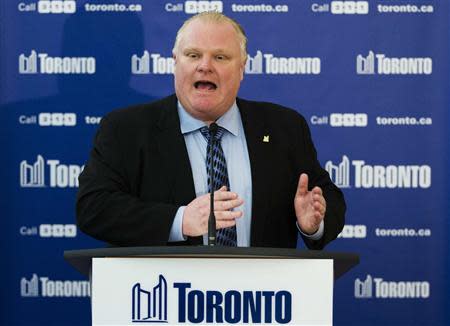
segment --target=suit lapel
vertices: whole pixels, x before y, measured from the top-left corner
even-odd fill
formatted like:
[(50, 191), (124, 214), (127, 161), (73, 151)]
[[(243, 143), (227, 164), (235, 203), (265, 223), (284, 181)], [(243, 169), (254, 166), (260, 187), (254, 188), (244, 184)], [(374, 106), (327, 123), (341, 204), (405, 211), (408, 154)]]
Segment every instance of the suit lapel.
[(251, 235), (250, 246), (262, 246), (264, 242), (264, 230), (267, 217), (268, 207), (270, 200), (270, 195), (271, 181), (270, 162), (273, 156), (272, 144), (268, 140), (264, 141), (264, 137), (270, 136), (270, 132), (264, 118), (263, 112), (257, 112), (248, 102), (238, 99), (237, 104), (240, 110), (243, 123), (250, 160), (252, 179), (252, 210)]
[[(177, 100), (176, 96), (172, 96), (161, 103), (162, 111), (158, 125), (160, 132), (158, 136), (158, 148), (168, 175), (169, 186), (172, 190), (172, 199), (175, 204), (180, 205), (186, 205), (192, 201), (195, 197), (195, 189), (193, 179), (192, 171), (184, 138), (181, 132), (179, 118), (177, 108)], [(201, 244), (201, 237), (189, 238), (190, 244)]]

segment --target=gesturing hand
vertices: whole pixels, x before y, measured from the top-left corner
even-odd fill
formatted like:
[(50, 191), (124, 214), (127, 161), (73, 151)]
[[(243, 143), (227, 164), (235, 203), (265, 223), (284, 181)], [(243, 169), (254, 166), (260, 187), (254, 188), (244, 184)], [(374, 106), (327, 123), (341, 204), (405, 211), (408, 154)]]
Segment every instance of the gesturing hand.
[(299, 180), (296, 194), (294, 200), (294, 205), (298, 224), (302, 231), (308, 234), (314, 234), (318, 229), (321, 222), (324, 218), (326, 210), (326, 201), (322, 194), (322, 191), (320, 187), (314, 187), (312, 191), (308, 191), (308, 174), (301, 174)]
[[(182, 226), (182, 231), (184, 236), (199, 236), (208, 232), (208, 222), (210, 210), (210, 193), (198, 197), (189, 203), (184, 210)], [(230, 227), (236, 224), (236, 218), (240, 218), (243, 214), (242, 211), (232, 211), (230, 210), (242, 205), (243, 201), (236, 193), (228, 191), (226, 187), (224, 186), (214, 192), (214, 211), (216, 219), (216, 228), (218, 229)]]

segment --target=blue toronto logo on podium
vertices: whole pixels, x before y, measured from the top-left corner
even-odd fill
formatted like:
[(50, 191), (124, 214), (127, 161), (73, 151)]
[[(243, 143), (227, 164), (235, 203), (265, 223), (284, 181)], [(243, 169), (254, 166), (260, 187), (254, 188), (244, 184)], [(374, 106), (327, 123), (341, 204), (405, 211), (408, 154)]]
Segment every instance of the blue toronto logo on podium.
[(267, 323), (286, 324), (292, 321), (292, 294), (285, 290), (276, 291), (270, 290), (247, 290), (241, 291), (236, 289), (224, 290), (202, 290), (193, 288), (190, 282), (174, 282), (169, 288), (165, 277), (160, 274), (157, 278), (159, 282), (151, 289), (146, 289), (137, 281), (132, 287), (132, 311), (131, 322), (136, 323), (173, 323), (168, 314), (168, 298), (171, 294), (176, 295), (177, 299), (170, 302), (176, 302), (175, 312), (177, 310), (177, 323), (213, 323), (217, 324), (228, 323), (234, 324), (239, 323), (249, 324), (254, 323)]
[(150, 291), (142, 289), (141, 284), (136, 282), (132, 289), (132, 322), (156, 322), (167, 323), (167, 280), (161, 275), (159, 275), (159, 280), (157, 285)]

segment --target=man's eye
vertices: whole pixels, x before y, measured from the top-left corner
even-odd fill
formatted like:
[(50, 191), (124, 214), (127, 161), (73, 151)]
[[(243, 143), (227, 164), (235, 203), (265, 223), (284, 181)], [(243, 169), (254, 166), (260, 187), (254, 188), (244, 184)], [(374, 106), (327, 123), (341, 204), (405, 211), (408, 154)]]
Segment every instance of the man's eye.
[(222, 60), (226, 60), (226, 56), (222, 55), (217, 55), (216, 58), (217, 60), (222, 61)]
[(198, 58), (198, 54), (194, 53), (190, 53), (186, 55), (190, 58), (194, 58), (192, 59)]

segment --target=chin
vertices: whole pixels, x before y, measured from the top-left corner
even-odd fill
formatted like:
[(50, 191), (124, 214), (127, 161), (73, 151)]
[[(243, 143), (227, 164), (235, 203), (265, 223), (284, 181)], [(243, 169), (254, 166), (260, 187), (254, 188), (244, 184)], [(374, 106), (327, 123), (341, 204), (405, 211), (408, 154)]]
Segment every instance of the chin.
[(195, 111), (200, 112), (205, 114), (210, 113), (212, 108), (216, 108), (217, 107), (217, 103), (216, 101), (212, 101), (208, 99), (202, 99), (195, 101), (192, 106)]
[(196, 117), (196, 118), (206, 122), (207, 121), (214, 121), (218, 119), (218, 116), (215, 116), (210, 110), (204, 109), (197, 109), (196, 111), (195, 109), (194, 117)]

